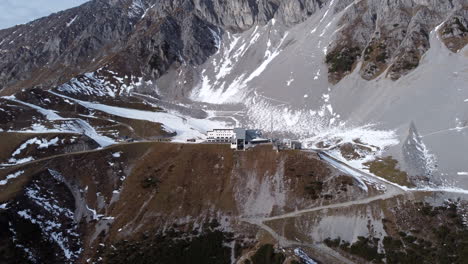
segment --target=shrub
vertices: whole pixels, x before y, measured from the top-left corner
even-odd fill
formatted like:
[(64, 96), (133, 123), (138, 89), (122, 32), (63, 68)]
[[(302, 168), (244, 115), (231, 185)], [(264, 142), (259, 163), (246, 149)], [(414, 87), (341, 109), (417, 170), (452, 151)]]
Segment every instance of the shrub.
[(346, 72), (351, 71), (354, 64), (357, 58), (360, 54), (360, 48), (356, 47), (348, 48), (346, 47), (339, 51), (334, 51), (326, 55), (326, 63), (329, 64), (329, 71), (336, 73), (342, 73)]
[(141, 182), (141, 186), (146, 189), (149, 188), (155, 188), (159, 186), (160, 182), (160, 180), (154, 177), (151, 176), (146, 178)]
[(265, 244), (260, 247), (257, 251), (251, 258), (252, 263), (255, 264), (281, 264), (284, 262), (285, 258), (284, 254), (280, 253), (276, 253), (273, 247), (273, 245), (269, 244)]

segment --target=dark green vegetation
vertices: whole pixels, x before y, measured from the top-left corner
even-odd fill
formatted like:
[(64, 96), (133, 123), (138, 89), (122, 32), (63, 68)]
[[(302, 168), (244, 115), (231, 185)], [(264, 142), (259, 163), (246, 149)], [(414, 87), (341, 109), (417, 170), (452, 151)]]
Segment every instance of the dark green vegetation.
[(158, 234), (153, 236), (147, 235), (143, 235), (142, 239), (137, 241), (131, 241), (123, 240), (114, 245), (115, 249), (111, 248), (106, 248), (105, 252), (105, 262), (110, 264), (114, 263), (153, 264), (181, 264), (186, 263), (215, 264), (229, 264), (231, 257), (231, 248), (225, 245), (233, 241), (233, 234), (222, 232), (216, 229), (218, 223), (211, 223), (204, 226), (204, 231), (200, 233), (195, 230), (191, 232), (186, 232), (173, 228), (167, 231), (163, 234)]
[(370, 262), (377, 263), (381, 263), (385, 259), (387, 263), (468, 263), (468, 228), (464, 225), (462, 216), (459, 212), (459, 204), (451, 201), (441, 206), (435, 207), (422, 203), (416, 203), (415, 208), (417, 213), (411, 216), (408, 222), (417, 223), (421, 225), (416, 225), (417, 229), (402, 230), (396, 225), (398, 232), (389, 232), (392, 224), (389, 220), (383, 221), (387, 233), (394, 233), (383, 238), (382, 243), (385, 252), (378, 252), (378, 245), (379, 239), (371, 237), (358, 237), (358, 241), (352, 244), (338, 238), (334, 239), (329, 238), (324, 241), (327, 246), (341, 250)]
[(358, 145), (363, 143), (355, 142), (358, 144), (346, 143), (339, 146), (339, 149), (343, 157), (347, 159), (348, 160), (353, 160), (363, 158), (363, 154), (366, 154), (372, 152), (372, 149), (368, 147), (360, 145)]
[(354, 47), (350, 48), (346, 47), (344, 49), (338, 50), (333, 51), (327, 54), (326, 58), (326, 62), (329, 66), (329, 73), (343, 73), (351, 71), (354, 64), (361, 53), (361, 49), (358, 47)]
[(257, 251), (250, 259), (250, 261), (246, 261), (246, 263), (245, 264), (249, 263), (254, 264), (281, 264), (283, 263), (285, 259), (285, 255), (284, 254), (279, 252), (275, 252), (275, 250), (271, 244), (265, 244), (260, 247)]
[(349, 242), (343, 241), (339, 238), (333, 239), (327, 238), (324, 242), (328, 247), (337, 248), (364, 259), (368, 261), (381, 262), (385, 255), (378, 252), (378, 246), (379, 238), (368, 238), (360, 236), (355, 243), (351, 244)]
[(381, 63), (385, 63), (388, 57), (388, 55), (386, 51), (387, 46), (383, 43), (378, 43), (373, 42), (365, 49), (364, 54), (364, 60), (369, 61), (373, 59), (371, 58), (375, 58), (375, 61)]
[(146, 178), (141, 182), (141, 186), (146, 189), (147, 188), (157, 188), (160, 183), (160, 180), (152, 176)]
[[(70, 215), (67, 215), (66, 211), (74, 211), (75, 207), (73, 196), (66, 185), (58, 180), (51, 174), (49, 170), (43, 170), (32, 176), (32, 180), (25, 187), (15, 198), (9, 201), (6, 209), (0, 209), (0, 263), (63, 263), (76, 261), (76, 257), (67, 258), (62, 248), (56, 243), (52, 234), (63, 241), (63, 245), (72, 253), (78, 252), (83, 245), (77, 236), (72, 233), (78, 232), (77, 227)], [(47, 206), (42, 207), (43, 203)]]
[(419, 61), (412, 61), (404, 60), (402, 63), (401, 68), (404, 70), (410, 70), (414, 69), (419, 66)]
[(305, 189), (306, 194), (312, 199), (318, 199), (323, 189), (323, 182), (319, 181), (313, 181), (304, 187)]
[(454, 28), (456, 28), (462, 32), (464, 33), (468, 33), (468, 28), (466, 28), (460, 20), (462, 18), (456, 17), (455, 16), (452, 20), (452, 27), (446, 27), (443, 32), (445, 34), (453, 34)]
[(405, 72), (408, 72), (418, 67), (419, 65), (420, 58), (419, 51), (417, 50), (409, 50), (402, 54), (401, 55), (391, 67), (391, 72), (396, 75), (392, 76), (393, 81), (394, 80), (398, 79), (401, 74)]
[[(6, 211), (2, 211), (0, 208), (0, 253), (1, 259), (0, 263), (27, 263), (27, 257), (24, 251), (17, 247), (13, 241), (10, 237), (14, 235), (12, 233), (9, 229), (9, 217)], [(22, 227), (28, 228), (26, 231), (29, 236), (33, 236), (37, 235), (40, 236), (40, 230), (36, 227), (32, 225), (26, 225)]]
[(388, 56), (386, 52), (387, 51), (384, 51), (380, 53), (376, 56), (376, 60), (381, 63), (385, 63)]
[(407, 173), (398, 169), (397, 167), (398, 161), (389, 156), (390, 157), (380, 158), (370, 162), (364, 163), (364, 165), (368, 167), (370, 172), (376, 175), (396, 183), (401, 185), (408, 186), (412, 186), (411, 182), (409, 181)]
[[(328, 194), (332, 188), (335, 189), (339, 187), (332, 182), (325, 183), (325, 179), (330, 173), (329, 169), (325, 166), (317, 166), (314, 159), (311, 160), (309, 159), (306, 160), (300, 159), (294, 156), (290, 156), (286, 163), (285, 174), (285, 178), (292, 178), (298, 181), (298, 187), (303, 188), (300, 191), (301, 195), (309, 199), (315, 200), (320, 198), (327, 199), (332, 199), (333, 197)], [(292, 153), (301, 153), (299, 152), (289, 152)]]

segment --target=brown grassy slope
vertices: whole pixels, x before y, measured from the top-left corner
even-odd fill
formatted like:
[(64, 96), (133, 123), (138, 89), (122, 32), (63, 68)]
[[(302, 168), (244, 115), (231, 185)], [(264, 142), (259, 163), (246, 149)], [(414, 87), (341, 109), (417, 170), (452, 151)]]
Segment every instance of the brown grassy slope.
[[(205, 222), (215, 219), (222, 223), (233, 224), (232, 220), (244, 213), (246, 204), (258, 201), (260, 206), (271, 201), (269, 194), (275, 202), (262, 213), (277, 214), (322, 204), (331, 203), (364, 195), (349, 176), (344, 176), (318, 159), (314, 153), (295, 151), (273, 152), (271, 145), (262, 146), (243, 152), (235, 152), (229, 149), (229, 145), (201, 144), (141, 143), (129, 143), (91, 152), (66, 155), (28, 166), (36, 171), (40, 169), (53, 169), (61, 174), (74, 193), (80, 193), (76, 197), (78, 207), (95, 209), (98, 214), (116, 218), (104, 230), (96, 228), (99, 222), (83, 220), (85, 248), (85, 257), (92, 256), (95, 251), (90, 247), (102, 243), (114, 243), (123, 239), (139, 239), (143, 233), (153, 233), (175, 223), (188, 222)], [(13, 187), (17, 191), (29, 180), (31, 172), (26, 174), (0, 190), (7, 191)], [(307, 186), (317, 182), (322, 182), (321, 188), (313, 192), (316, 197), (312, 197)], [(2, 202), (11, 199), (15, 192), (10, 192), (8, 197), (3, 197)], [(266, 197), (260, 195), (262, 188), (269, 193)], [(120, 197), (116, 199), (114, 191), (120, 192)], [(119, 151), (120, 157), (112, 156)], [(83, 209), (85, 213), (89, 214), (88, 210)], [(101, 235), (96, 237), (102, 231)]]
[[(315, 154), (295, 151), (274, 152), (268, 144), (245, 152), (233, 152), (228, 145), (200, 144), (195, 145), (163, 143), (131, 143), (88, 153), (72, 154), (41, 162), (35, 165), (53, 169), (59, 171), (73, 187), (84, 189), (88, 186), (86, 201), (93, 205), (97, 191), (109, 202), (113, 191), (119, 189), (122, 184), (121, 177), (125, 176), (119, 202), (113, 204), (107, 213), (115, 216), (120, 215), (117, 222), (127, 223), (135, 214), (135, 208), (142, 208), (145, 202), (148, 210), (163, 215), (170, 214), (176, 218), (189, 215), (198, 216), (201, 212), (210, 208), (234, 215), (238, 214), (239, 205), (234, 196), (235, 191), (245, 191), (253, 187), (245, 186), (245, 180), (252, 176), (257, 184), (261, 184), (278, 172), (281, 180), (284, 181), (284, 191), (287, 195), (288, 205), (280, 210), (291, 210), (302, 204), (303, 206), (315, 203), (320, 203), (321, 199), (331, 199), (320, 194), (318, 198), (309, 197), (309, 190), (305, 187), (312, 182), (325, 181), (337, 186), (329, 186), (325, 183), (321, 191), (328, 193), (348, 191), (344, 187), (351, 189), (356, 188), (349, 177), (343, 176), (315, 158)], [(111, 155), (116, 152), (121, 152), (121, 156), (116, 158)], [(126, 211), (133, 211), (128, 215)]]
[(11, 156), (11, 155), (21, 144), (23, 142), (35, 136), (33, 134), (25, 133), (14, 133), (0, 132), (0, 161), (4, 161), (8, 160)]
[[(332, 180), (326, 183), (315, 200), (310, 197), (305, 186), (314, 181), (325, 181), (339, 175), (322, 162), (316, 159), (314, 154), (297, 151), (286, 151), (278, 153), (272, 150), (271, 146), (263, 146), (244, 152), (232, 152), (227, 145), (208, 145), (151, 144), (146, 154), (135, 163), (132, 172), (126, 180), (120, 199), (109, 213), (117, 218), (111, 230), (112, 236), (125, 237), (130, 234), (134, 235), (146, 230), (158, 229), (176, 219), (188, 216), (194, 218), (213, 217), (218, 213), (229, 216), (239, 216), (245, 204), (250, 199), (258, 199), (259, 185), (269, 183), (270, 192), (274, 196), (277, 191), (273, 186), (282, 185), (271, 176), (277, 173), (284, 186), (279, 191), (285, 193), (285, 205), (275, 205), (272, 210), (276, 213), (290, 211), (322, 202), (327, 199), (338, 199), (344, 196), (327, 197), (322, 194), (342, 192), (346, 194), (352, 190), (359, 194), (358, 188), (351, 181), (347, 181), (348, 190), (343, 190), (342, 180), (347, 176), (337, 177), (338, 181)], [(116, 231), (123, 227), (121, 233)]]
[[(5, 132), (0, 132), (0, 136), (1, 140), (0, 145), (0, 163), (7, 163), (10, 158), (20, 159), (29, 157), (33, 157), (35, 160), (61, 154), (65, 153), (89, 150), (97, 148), (99, 145), (93, 140), (84, 135), (67, 133), (27, 133)], [(50, 145), (46, 147), (39, 148), (39, 144), (29, 144), (25, 147), (23, 145), (26, 141), (35, 138), (43, 142), (47, 141)], [(13, 157), (13, 153), (21, 147), (25, 148), (21, 150)], [(59, 142), (54, 143), (57, 138)]]

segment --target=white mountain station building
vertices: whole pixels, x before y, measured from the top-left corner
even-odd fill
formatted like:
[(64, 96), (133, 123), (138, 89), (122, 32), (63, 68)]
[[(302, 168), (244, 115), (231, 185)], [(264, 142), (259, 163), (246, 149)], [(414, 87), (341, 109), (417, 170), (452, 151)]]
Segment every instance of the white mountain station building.
[(207, 142), (212, 143), (223, 143), (230, 144), (232, 149), (243, 150), (257, 144), (270, 142), (270, 140), (261, 138), (261, 131), (257, 130), (248, 130), (241, 128), (235, 128), (233, 129), (216, 129), (207, 132)]
[(214, 143), (231, 143), (231, 141), (234, 135), (234, 129), (213, 129), (212, 131), (208, 131), (207, 134), (207, 142)]

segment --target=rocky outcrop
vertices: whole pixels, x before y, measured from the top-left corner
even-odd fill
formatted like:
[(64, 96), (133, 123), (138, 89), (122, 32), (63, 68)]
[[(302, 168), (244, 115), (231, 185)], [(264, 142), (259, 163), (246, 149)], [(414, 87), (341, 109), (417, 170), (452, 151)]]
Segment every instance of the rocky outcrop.
[(3, 223), (0, 230), (0, 240), (7, 243), (2, 244), (2, 255), (1, 259), (3, 263), (75, 263), (82, 251), (82, 241), (79, 237), (82, 235), (74, 218), (75, 204), (72, 194), (65, 184), (55, 177), (53, 171), (43, 170), (32, 177), (31, 182), (25, 186), (23, 190), (0, 211), (0, 222)]
[(103, 62), (107, 57), (120, 50), (125, 40), (133, 29), (136, 22), (135, 16), (131, 16), (127, 7), (108, 1), (91, 1), (79, 7), (54, 14), (48, 17), (37, 20), (28, 24), (0, 31), (0, 38), (2, 42), (0, 46), (0, 88), (5, 93), (17, 89), (35, 86), (49, 87), (68, 80), (80, 73), (92, 70)]
[[(359, 70), (360, 75), (367, 80), (373, 79), (385, 72), (387, 77), (396, 80), (417, 67), (422, 56), (430, 48), (429, 39), (430, 32), (447, 19), (447, 14), (455, 12), (451, 19), (445, 23), (444, 33), (447, 45), (453, 46), (452, 51), (458, 50), (467, 44), (466, 37), (466, 5), (461, 1), (416, 1), (412, 0), (396, 1), (366, 0), (356, 2), (345, 11), (338, 25), (340, 29), (335, 40), (331, 45), (326, 61), (329, 66), (329, 78), (331, 82), (337, 82), (352, 71), (356, 67), (358, 62), (362, 63)], [(339, 56), (344, 61), (328, 60), (328, 56), (333, 57)], [(342, 67), (335, 67), (337, 62)]]
[[(104, 66), (121, 74), (142, 77), (154, 80), (159, 78), (171, 68), (183, 65), (193, 66), (201, 64), (217, 51), (217, 47), (225, 32), (242, 32), (256, 25), (264, 25), (273, 18), (288, 27), (303, 21), (330, 2), (323, 0), (295, 0), (281, 1), (273, 0), (251, 1), (246, 0), (226, 1), (180, 0), (175, 1), (161, 0), (95, 0), (78, 7), (54, 14), (27, 24), (0, 31), (0, 88), (3, 94), (10, 94), (19, 89), (37, 86), (48, 88), (65, 82), (78, 75), (96, 70)], [(458, 50), (466, 44), (466, 7), (459, 1), (431, 1), (423, 3), (412, 0), (398, 1), (366, 0), (356, 2), (346, 9), (339, 22), (340, 29), (331, 45), (326, 61), (329, 65), (330, 82), (336, 83), (353, 70), (361, 61), (360, 74), (365, 79), (372, 79), (387, 71), (387, 75), (395, 80), (418, 66), (420, 58), (429, 47), (429, 32), (446, 19), (446, 14), (456, 10), (450, 21), (446, 23), (443, 30), (444, 39), (452, 50)], [(341, 12), (352, 1), (340, 1), (334, 5), (334, 13)]]
[(0, 31), (0, 88), (3, 94), (10, 94), (19, 89), (37, 86), (48, 88), (60, 84), (86, 72), (92, 72), (105, 65), (123, 75), (144, 76), (149, 79), (157, 79), (173, 65), (177, 67), (182, 64), (197, 65), (202, 63), (217, 50), (216, 46), (225, 31), (241, 32), (257, 24), (263, 24), (274, 18), (286, 24), (294, 24), (302, 21), (322, 6), (321, 0), (262, 1), (249, 1), (245, 0), (223, 1), (180, 0), (176, 1), (160, 0), (95, 0), (78, 7), (54, 14), (27, 24)]
[(461, 50), (468, 42), (468, 6), (465, 6), (463, 10), (459, 10), (452, 15), (443, 25), (439, 32), (443, 41), (449, 49), (453, 52), (457, 52)]

